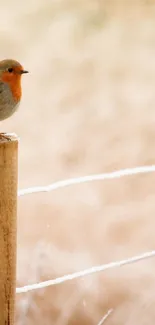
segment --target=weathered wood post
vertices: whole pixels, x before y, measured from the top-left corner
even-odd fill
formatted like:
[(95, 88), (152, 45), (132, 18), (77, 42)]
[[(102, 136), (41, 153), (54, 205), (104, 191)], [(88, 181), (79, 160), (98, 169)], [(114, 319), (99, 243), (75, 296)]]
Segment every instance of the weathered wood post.
[(0, 133), (0, 325), (14, 325), (15, 309), (15, 301), (16, 279), (16, 240), (17, 230), (16, 226), (17, 218), (17, 185), (18, 163), (18, 139), (16, 135), (12, 134), (6, 134), (7, 138), (3, 138)]

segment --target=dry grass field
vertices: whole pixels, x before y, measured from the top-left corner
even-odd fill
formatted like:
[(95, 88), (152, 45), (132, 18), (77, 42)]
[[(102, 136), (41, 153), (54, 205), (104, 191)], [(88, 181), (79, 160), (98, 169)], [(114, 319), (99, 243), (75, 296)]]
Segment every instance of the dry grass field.
[[(23, 78), (23, 100), (19, 111), (12, 118), (0, 124), (1, 131), (16, 132), (20, 137), (19, 162), (19, 188), (49, 184), (61, 179), (111, 171), (123, 168), (154, 164), (155, 160), (155, 0), (36, 0), (18, 1), (0, 1), (0, 42), (1, 46), (0, 59), (12, 57), (18, 60), (31, 72)], [(18, 209), (18, 244), (17, 287), (53, 278), (90, 267), (94, 265), (106, 263), (133, 256), (155, 248), (155, 173), (127, 177), (121, 179), (95, 182), (77, 185), (51, 192), (24, 196), (19, 198)], [(16, 314), (16, 325), (98, 325), (102, 317), (112, 307), (113, 311), (104, 323), (108, 325), (153, 325), (155, 321), (155, 258), (142, 262), (78, 279), (51, 287), (17, 295)]]

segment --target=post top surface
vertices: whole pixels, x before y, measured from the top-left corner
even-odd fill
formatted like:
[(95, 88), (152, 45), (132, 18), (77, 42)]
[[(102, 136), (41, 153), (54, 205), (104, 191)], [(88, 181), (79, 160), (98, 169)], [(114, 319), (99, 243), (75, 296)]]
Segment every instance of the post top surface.
[(18, 136), (14, 133), (0, 133), (0, 143), (12, 142), (16, 141), (15, 142), (19, 140)]

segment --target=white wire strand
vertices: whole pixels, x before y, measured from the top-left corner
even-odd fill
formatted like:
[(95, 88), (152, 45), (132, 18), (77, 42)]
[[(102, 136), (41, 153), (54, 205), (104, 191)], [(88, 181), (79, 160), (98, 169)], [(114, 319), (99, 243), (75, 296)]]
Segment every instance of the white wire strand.
[(137, 256), (132, 257), (127, 259), (102, 265), (98, 266), (94, 266), (88, 269), (70, 274), (62, 276), (55, 279), (42, 282), (41, 282), (37, 284), (28, 285), (20, 288), (16, 288), (16, 293), (23, 293), (34, 290), (43, 288), (62, 283), (88, 275), (96, 273), (107, 270), (108, 269), (112, 269), (118, 267), (124, 266), (125, 265), (134, 263), (145, 259), (150, 258), (155, 256), (155, 250), (151, 251), (150, 251)]
[(28, 194), (43, 192), (48, 192), (54, 190), (72, 185), (79, 184), (87, 182), (102, 180), (114, 179), (117, 178), (139, 174), (146, 173), (155, 172), (155, 165), (150, 165), (152, 166), (144, 166), (119, 170), (108, 173), (98, 174), (69, 179), (56, 182), (50, 185), (45, 186), (33, 187), (25, 189), (23, 189), (18, 191), (18, 196), (22, 196)]
[(102, 318), (97, 325), (102, 325), (110, 315), (113, 311), (113, 309), (112, 309), (108, 310), (108, 311)]

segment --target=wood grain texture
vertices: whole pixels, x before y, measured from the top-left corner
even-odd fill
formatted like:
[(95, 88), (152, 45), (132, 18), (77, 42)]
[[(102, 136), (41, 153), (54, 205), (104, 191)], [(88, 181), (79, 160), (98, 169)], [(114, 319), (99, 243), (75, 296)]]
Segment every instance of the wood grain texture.
[(17, 213), (17, 182), (18, 160), (18, 140), (16, 136), (7, 134), (7, 138), (1, 137), (0, 133), (0, 325), (14, 325), (15, 303), (16, 275), (16, 237), (17, 229), (16, 225)]

